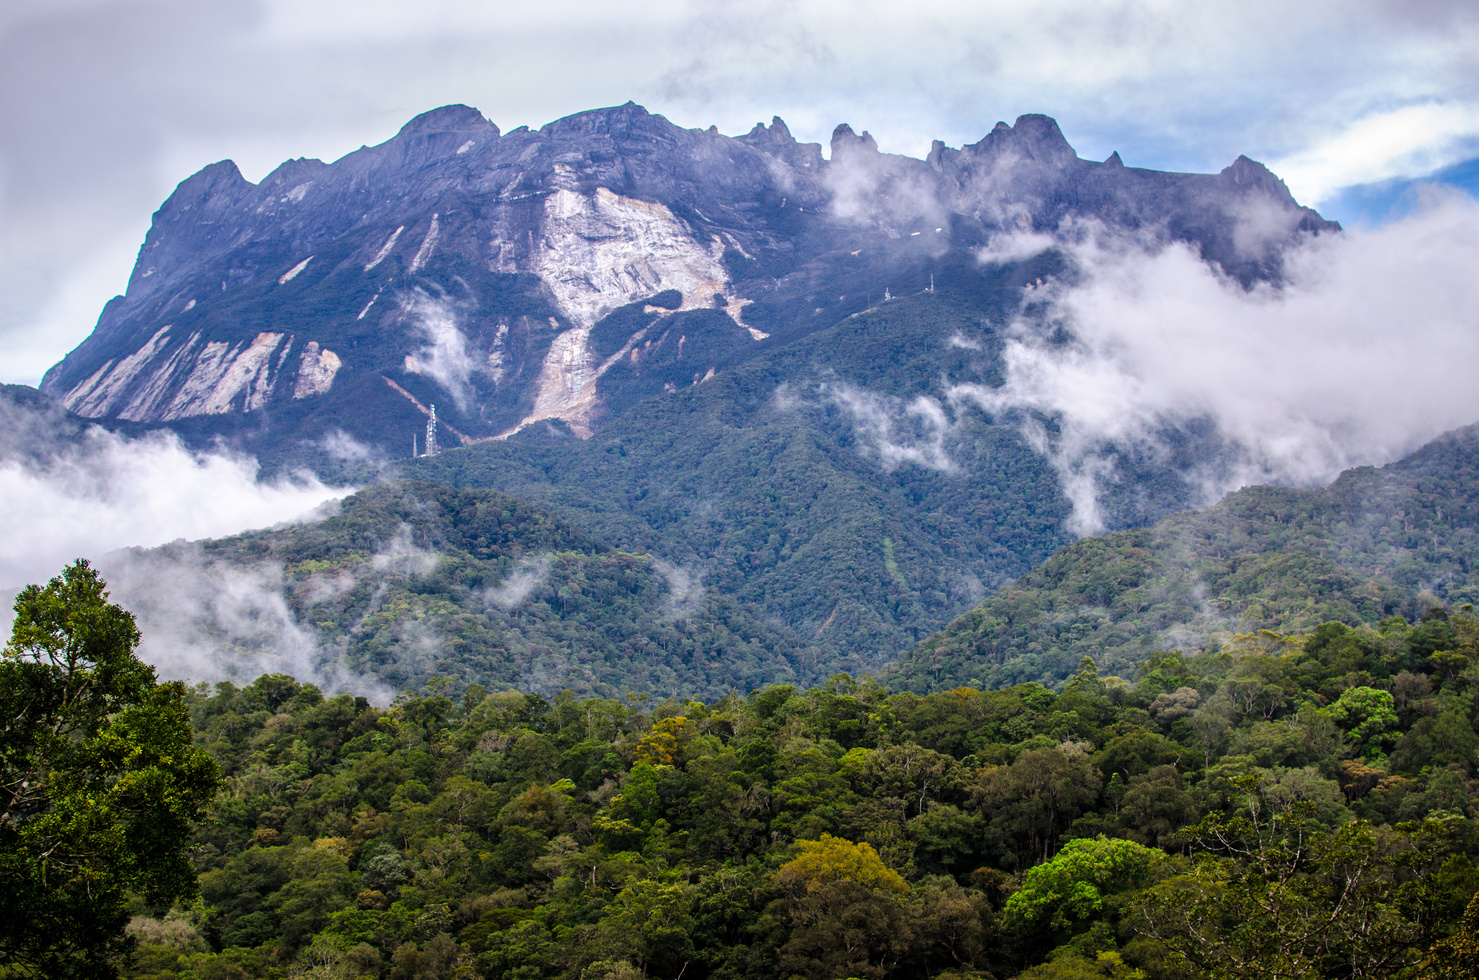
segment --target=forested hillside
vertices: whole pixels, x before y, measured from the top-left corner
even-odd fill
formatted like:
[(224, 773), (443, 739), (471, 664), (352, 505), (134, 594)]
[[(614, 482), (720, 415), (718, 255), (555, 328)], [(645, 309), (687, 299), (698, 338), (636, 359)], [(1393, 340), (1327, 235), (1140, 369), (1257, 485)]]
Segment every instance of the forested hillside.
[[(459, 688), (468, 684), (604, 695), (682, 691), (709, 697), (795, 679), (817, 668), (815, 653), (783, 626), (762, 619), (728, 596), (703, 587), (699, 579), (647, 556), (614, 550), (558, 518), (494, 491), (406, 481), (376, 486), (345, 499), (338, 514), (319, 522), (255, 532), (203, 544), (201, 558), (235, 567), (280, 566), (283, 596), (298, 621), (320, 641), (320, 649), (341, 668), (396, 690), (421, 688), (432, 676), (452, 677)], [(142, 560), (170, 561), (167, 550), (145, 554)]]
[(1083, 656), (1092, 656), (1109, 671), (1128, 672), (1158, 649), (1199, 650), (1212, 636), (1263, 629), (1302, 632), (1330, 619), (1354, 626), (1396, 614), (1415, 616), (1434, 604), (1469, 604), (1479, 598), (1479, 533), (1479, 430), (1471, 427), (1448, 434), (1393, 465), (1349, 470), (1324, 490), (1250, 486), (1202, 512), (1175, 515), (1149, 527), (1076, 542), (920, 645), (886, 673), (892, 682), (923, 691), (965, 684), (993, 687), (1033, 680), (1051, 684), (1068, 675)]
[[(616, 546), (698, 565), (710, 585), (812, 639), (828, 658), (857, 657), (875, 670), (1072, 540), (1063, 527), (1071, 508), (1048, 461), (1025, 440), (1017, 413), (995, 418), (965, 407), (948, 420), (932, 418), (915, 400), (926, 395), (943, 404), (950, 383), (999, 383), (1002, 331), (1020, 301), (1021, 283), (1057, 269), (1053, 255), (1007, 266), (957, 265), (938, 274), (938, 291), (900, 298), (703, 380), (644, 400), (584, 443), (532, 431), (505, 442), (488, 442), (407, 465), (408, 475), (456, 486), (492, 487), (555, 512)], [(1194, 504), (1195, 492), (1176, 470), (1209, 446), (1188, 443), (1175, 459), (1137, 462), (1129, 452), (1119, 460), (1123, 475), (1103, 504), (1114, 527), (1138, 526)], [(930, 281), (920, 269), (917, 287)]]
[[(1353, 469), (1323, 490), (1250, 486), (1207, 510), (1068, 545), (916, 647), (913, 633), (980, 597), (991, 562), (1014, 563), (1059, 536), (1060, 499), (1010, 484), (1033, 456), (1005, 426), (981, 426), (950, 449), (961, 459), (971, 439), (996, 440), (978, 461), (1002, 464), (1000, 486), (918, 466), (884, 470), (835, 430), (829, 443), (794, 409), (758, 404), (763, 426), (750, 429), (733, 390), (709, 402), (699, 393), (657, 400), (634, 414), (651, 422), (641, 439), (626, 440), (623, 422), (575, 451), (515, 443), (448, 454), (417, 469), (462, 487), (422, 481), (383, 483), (345, 499), (341, 512), (324, 520), (202, 543), (197, 560), (241, 570), (281, 569), (274, 585), (298, 627), (313, 637), (315, 662), (398, 690), (421, 687), (432, 676), (541, 693), (714, 697), (776, 683), (817, 684), (839, 668), (923, 693), (963, 685), (986, 689), (1031, 681), (1057, 687), (1090, 655), (1108, 673), (1129, 676), (1157, 650), (1195, 651), (1237, 632), (1305, 632), (1328, 620), (1357, 626), (1478, 599), (1479, 431), (1457, 430), (1388, 467)], [(219, 617), (200, 641), (241, 650), (246, 664), (265, 640)], [(169, 612), (148, 589), (131, 584), (124, 597), (148, 621)], [(582, 519), (580, 525), (476, 483), (496, 481)], [(658, 424), (660, 407), (681, 398), (700, 402), (674, 410), (705, 424)], [(176, 561), (174, 548), (138, 555), (142, 569)], [(740, 385), (748, 368), (712, 385)]]
[(1143, 664), (1133, 683), (1103, 676), (1086, 660), (1059, 694), (1030, 683), (992, 692), (963, 688), (920, 696), (842, 677), (805, 692), (785, 685), (715, 700), (580, 699), (437, 685), (384, 709), (277, 676), (195, 690), (190, 705), (199, 744), (220, 762), (225, 786), (192, 849), (202, 898), (172, 911), (138, 906), (130, 930), (140, 944), (127, 978), (347, 977), (688, 978), (980, 978), (1403, 977), (1437, 949), (1423, 976), (1436, 976), (1476, 939), (1463, 910), (1479, 889), (1476, 754), (1479, 750), (1479, 620), (1434, 609), (1416, 624), (1392, 616), (1373, 627), (1325, 623), (1308, 635), (1248, 634), (1195, 658), (1163, 653)]

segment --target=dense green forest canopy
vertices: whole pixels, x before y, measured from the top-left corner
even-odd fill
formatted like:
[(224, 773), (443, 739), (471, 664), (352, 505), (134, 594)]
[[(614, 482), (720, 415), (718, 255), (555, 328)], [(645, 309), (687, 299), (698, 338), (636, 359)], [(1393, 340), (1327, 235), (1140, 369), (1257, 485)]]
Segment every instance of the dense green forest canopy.
[[(810, 488), (778, 483), (743, 516), (747, 532), (715, 524), (720, 562), (665, 563), (672, 539), (619, 548), (563, 517), (490, 489), (409, 480), (380, 484), (345, 499), (339, 513), (320, 522), (249, 533), (201, 545), (200, 557), (241, 569), (277, 568), (286, 607), (339, 667), (397, 690), (422, 687), (433, 676), (542, 693), (621, 697), (629, 691), (710, 699), (779, 682), (808, 687), (841, 670), (923, 693), (963, 685), (986, 689), (1032, 681), (1058, 688), (1088, 655), (1107, 673), (1130, 675), (1157, 650), (1198, 651), (1233, 634), (1263, 629), (1303, 634), (1328, 621), (1371, 626), (1395, 614), (1411, 619), (1440, 604), (1461, 605), (1479, 598), (1479, 434), (1465, 428), (1388, 467), (1351, 469), (1327, 489), (1247, 487), (1205, 511), (1176, 514), (1147, 527), (1074, 542), (917, 645), (860, 612), (872, 602), (905, 616), (926, 580), (959, 572), (951, 549), (921, 545), (917, 534), (945, 534), (949, 542), (971, 538), (965, 525), (950, 528), (924, 515), (883, 519), (891, 505), (849, 481)], [(792, 599), (805, 592), (818, 621), (779, 598), (755, 593), (723, 568), (729, 558), (745, 563), (763, 579), (778, 575)], [(675, 497), (653, 487), (635, 506), (671, 530), (694, 518)], [(823, 512), (853, 529), (798, 537), (796, 528), (759, 532), (770, 521), (821, 521)], [(643, 470), (617, 446), (588, 461), (593, 474)], [(757, 483), (807, 468), (758, 457), (742, 464)], [(696, 479), (727, 479), (739, 458), (725, 460), (721, 447), (695, 467)], [(897, 664), (880, 661), (880, 635), (895, 636)], [(614, 511), (597, 524), (620, 537), (623, 517)], [(854, 519), (876, 522), (862, 539)]]
[(1373, 625), (1394, 614), (1414, 618), (1430, 607), (1479, 601), (1479, 431), (1472, 426), (1445, 435), (1397, 463), (1348, 470), (1326, 489), (1246, 487), (1204, 511), (1173, 515), (1152, 526), (1078, 541), (919, 645), (883, 674), (889, 683), (921, 691), (959, 686), (996, 687), (1029, 681), (1057, 685), (1088, 655), (1107, 671), (1127, 673), (1158, 649), (1200, 650), (1217, 636), (1267, 629), (1303, 634), (1325, 621)]
[(726, 691), (796, 681), (816, 670), (817, 651), (789, 630), (716, 590), (705, 588), (701, 577), (643, 554), (614, 550), (568, 522), (495, 491), (398, 480), (347, 497), (338, 513), (320, 522), (249, 533), (203, 544), (202, 558), (246, 569), (269, 564), (281, 568), (283, 597), (296, 618), (354, 675), (379, 681), (393, 690), (419, 688), (434, 676), (450, 677), (459, 688), (475, 681), (491, 686), (614, 696), (632, 690), (718, 697)]
[(225, 785), (189, 854), (200, 875), (200, 901), (166, 910), (137, 902), (130, 978), (344, 977), (675, 978), (1112, 978), (1457, 976), (1474, 948), (1479, 847), (1479, 619), (1436, 607), (1414, 622), (1393, 615), (1370, 627), (1327, 622), (1305, 634), (1247, 633), (1197, 656), (1157, 652), (1129, 679), (1103, 675), (1086, 658), (1059, 692), (1031, 683), (993, 691), (961, 688), (922, 695), (840, 675), (807, 691), (784, 685), (704, 701), (535, 695), (439, 682), (384, 709), (278, 675), (191, 692), (196, 744), (219, 761)]

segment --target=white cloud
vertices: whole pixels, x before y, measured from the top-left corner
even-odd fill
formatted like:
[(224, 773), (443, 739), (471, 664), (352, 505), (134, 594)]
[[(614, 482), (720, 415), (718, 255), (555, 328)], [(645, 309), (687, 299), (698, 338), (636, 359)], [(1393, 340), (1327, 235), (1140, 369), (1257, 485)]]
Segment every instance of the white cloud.
[(78, 556), (92, 558), (122, 547), (159, 545), (173, 540), (215, 537), (309, 517), (319, 508), (353, 489), (328, 487), (308, 474), (260, 481), (256, 460), (227, 451), (193, 452), (172, 435), (156, 434), (132, 440), (91, 426), (76, 443), (59, 442), (59, 430), (44, 416), (10, 407), (0, 414), (6, 436), (0, 443), (0, 510), (7, 514), (6, 533), (0, 536), (0, 589), (47, 581)]
[(266, 673), (286, 673), (301, 681), (315, 683), (330, 694), (344, 692), (363, 695), (380, 704), (388, 704), (394, 693), (376, 681), (350, 672), (334, 651), (322, 648), (312, 631), (301, 626), (285, 600), (283, 568), (271, 563), (247, 569), (205, 559), (196, 546), (182, 545), (150, 551), (130, 550), (107, 555), (97, 564), (109, 586), (112, 599), (136, 615), (142, 637), (138, 655), (155, 667), (163, 678), (202, 682), (229, 680), (243, 685)]
[(483, 596), (484, 602), (507, 612), (517, 608), (547, 579), (551, 568), (551, 559), (547, 554), (535, 557), (520, 559), (501, 583), (485, 590)]
[[(1056, 433), (1028, 421), (1029, 436), (1052, 461), (1075, 507), (1073, 531), (1092, 534), (1104, 526), (1097, 498), (1115, 470), (1111, 446), (1156, 453), (1164, 427), (1209, 420), (1228, 447), (1228, 458), (1216, 469), (1189, 475), (1209, 501), (1237, 486), (1264, 482), (1321, 485), (1349, 466), (1389, 462), (1446, 430), (1479, 420), (1479, 388), (1472, 380), (1479, 354), (1479, 201), (1454, 193), (1433, 198), (1414, 215), (1376, 230), (1321, 236), (1287, 255), (1287, 285), (1246, 290), (1221, 276), (1182, 246), (1148, 250), (1143, 242), (1092, 234), (1067, 247), (1083, 271), (1079, 286), (1049, 283), (1033, 293), (1043, 315), (1020, 318), (1005, 351), (1007, 381), (1001, 388), (962, 384), (950, 392), (956, 404), (975, 404), (995, 413), (1025, 409), (1059, 421)], [(1060, 327), (1074, 339), (1062, 342)]]
[(371, 568), (387, 577), (421, 578), (430, 574), (435, 570), (441, 559), (436, 553), (415, 544), (411, 527), (402, 522), (393, 536), (371, 559)]
[(689, 564), (676, 565), (660, 559), (654, 559), (651, 566), (664, 580), (668, 588), (668, 596), (664, 604), (664, 617), (671, 620), (688, 619), (702, 612), (704, 591), (702, 570)]
[(921, 395), (909, 400), (881, 395), (853, 386), (837, 382), (827, 382), (819, 386), (822, 396), (848, 413), (865, 453), (875, 456), (882, 468), (889, 473), (907, 463), (945, 472), (955, 472), (957, 468), (949, 454), (945, 442), (955, 424), (937, 398)]
[(434, 297), (418, 287), (402, 301), (402, 311), (410, 316), (423, 342), (419, 350), (405, 359), (405, 367), (408, 372), (427, 376), (441, 386), (452, 398), (459, 410), (466, 412), (476, 395), (470, 380), (473, 371), (478, 368), (468, 350), (468, 339), (461, 329), (456, 305), (446, 298)]
[[(250, 529), (328, 516), (351, 488), (330, 487), (307, 475), (262, 481), (255, 460), (222, 449), (194, 453), (172, 435), (154, 434), (132, 440), (95, 427), (77, 431), (57, 412), (35, 411), (0, 400), (0, 512), (7, 514), (6, 533), (0, 537), (0, 588), (11, 594), (24, 585), (45, 583), (78, 557), (89, 558), (107, 581), (113, 599), (137, 615), (143, 637), (139, 653), (166, 677), (194, 681), (251, 680), (263, 672), (286, 672), (324, 687), (389, 699), (374, 683), (356, 680), (296, 622), (284, 599), (282, 569), (270, 564), (247, 570), (207, 560), (197, 546), (181, 540), (224, 536)], [(320, 601), (354, 584), (326, 580), (314, 584)], [(8, 601), (0, 612), (0, 629), (7, 633), (13, 614)]]
[(1396, 177), (1425, 175), (1479, 153), (1479, 103), (1431, 102), (1372, 114), (1353, 121), (1322, 141), (1269, 164), (1302, 202), (1315, 206), (1343, 187), (1381, 181)]

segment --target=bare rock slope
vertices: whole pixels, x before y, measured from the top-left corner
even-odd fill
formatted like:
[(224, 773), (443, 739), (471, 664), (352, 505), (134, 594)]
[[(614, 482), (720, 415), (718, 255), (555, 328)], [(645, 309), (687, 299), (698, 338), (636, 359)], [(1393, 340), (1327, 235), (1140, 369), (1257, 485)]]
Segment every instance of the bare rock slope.
[(1217, 175), (1168, 174), (1079, 159), (1050, 118), (1027, 115), (958, 150), (937, 143), (925, 160), (880, 153), (871, 137), (839, 125), (825, 159), (820, 145), (798, 143), (778, 118), (739, 137), (681, 128), (630, 103), (506, 133), (465, 105), (419, 115), (390, 140), (329, 163), (300, 159), (284, 163), (258, 185), (245, 180), (230, 160), (211, 165), (184, 181), (156, 213), (125, 294), (107, 304), (92, 335), (46, 375), (42, 387), (80, 416), (211, 429), (250, 426), (266, 442), (309, 438), (337, 428), (398, 454), (407, 450), (434, 403), (450, 442), (508, 437), (542, 421), (583, 439), (642, 398), (696, 384), (759, 352), (788, 343), (876, 303), (884, 293), (923, 289), (933, 266), (1016, 229), (1053, 232), (1074, 218), (1091, 218), (1159, 238), (1194, 242), (1205, 258), (1244, 280), (1277, 276), (1279, 247), (1294, 236), (1337, 228), (1296, 203), (1275, 175), (1243, 157)]

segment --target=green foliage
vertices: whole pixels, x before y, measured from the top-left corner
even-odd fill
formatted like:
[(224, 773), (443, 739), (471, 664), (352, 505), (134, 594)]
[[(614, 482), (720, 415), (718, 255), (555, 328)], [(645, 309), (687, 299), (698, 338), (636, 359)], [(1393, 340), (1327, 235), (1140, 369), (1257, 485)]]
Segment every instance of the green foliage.
[(98, 574), (80, 559), (44, 587), (28, 586), (17, 595), (12, 635), (0, 664), (0, 972), (61, 978), (115, 976), (112, 960), (133, 944), (125, 934), (130, 892), (156, 908), (193, 893), (195, 876), (184, 855), (194, 823), (214, 795), (219, 781), (216, 763), (193, 746), (182, 684), (157, 684), (153, 670), (132, 654), (139, 637), (132, 615), (110, 603)]
[(1396, 728), (1398, 723), (1393, 696), (1389, 692), (1362, 686), (1347, 689), (1328, 710), (1333, 721), (1347, 730), (1351, 739), (1358, 744), (1363, 745), (1374, 743), (1378, 745), (1392, 740), (1388, 738)]
[(403, 482), (375, 486), (345, 499), (339, 513), (319, 523), (250, 533), (206, 544), (207, 558), (239, 565), (273, 562), (285, 568), (284, 596), (300, 623), (311, 624), (325, 648), (341, 653), (350, 667), (397, 689), (420, 686), (435, 676), (501, 688), (524, 684), (550, 694), (565, 688), (613, 698), (633, 692), (688, 692), (712, 696), (793, 678), (817, 658), (814, 649), (791, 632), (696, 581), (686, 594), (677, 572), (645, 555), (615, 551), (558, 518), (493, 491)]
[[(1404, 459), (1380, 469), (1368, 467), (1348, 471), (1324, 490), (1263, 487), (1241, 489), (1205, 511), (1175, 515), (1149, 527), (1076, 542), (923, 642), (883, 675), (892, 683), (922, 691), (960, 684), (991, 688), (1031, 680), (1052, 683), (1069, 676), (1082, 657), (1091, 656), (1104, 669), (1128, 675), (1159, 651), (1176, 648), (1192, 652), (1229, 634), (1323, 631), (1312, 637), (1318, 648), (1348, 664), (1351, 672), (1374, 669), (1383, 645), (1368, 633), (1354, 633), (1342, 627), (1374, 626), (1393, 615), (1412, 618), (1444, 601), (1458, 605), (1479, 599), (1479, 537), (1473, 530), (1479, 502), (1479, 432), (1468, 428), (1445, 436)], [(1452, 652), (1464, 643), (1444, 618), (1432, 618), (1412, 638), (1408, 663), (1457, 675), (1470, 663)]]
[(1027, 929), (1068, 930), (1076, 924), (1098, 917), (1104, 910), (1105, 894), (1113, 890), (1125, 891), (1144, 887), (1167, 862), (1165, 853), (1127, 840), (1110, 839), (1100, 836), (1069, 841), (1057, 855), (1027, 872), (1018, 891), (1009, 898), (1003, 910), (1008, 921)]
[[(1479, 630), (1469, 610), (1412, 622), (1391, 618), (1374, 627), (1322, 624), (1308, 635), (1250, 632), (1198, 655), (1157, 654), (1131, 684), (1082, 661), (1058, 693), (1037, 684), (916, 694), (841, 675), (808, 690), (787, 683), (706, 700), (616, 699), (469, 689), (455, 700), (441, 686), (381, 708), (278, 675), (190, 694), (196, 737), (226, 775), (213, 815), (197, 829), (191, 857), (200, 873), (201, 901), (157, 918), (139, 904), (132, 929), (142, 946), (130, 980), (287, 975), (558, 979), (682, 977), (686, 980), (1009, 978), (1402, 977), (1465, 948), (1464, 911), (1479, 888), (1479, 791), (1472, 781), (1479, 674), (1452, 664), (1474, 652)], [(1383, 719), (1364, 743), (1352, 735), (1373, 718)]]

